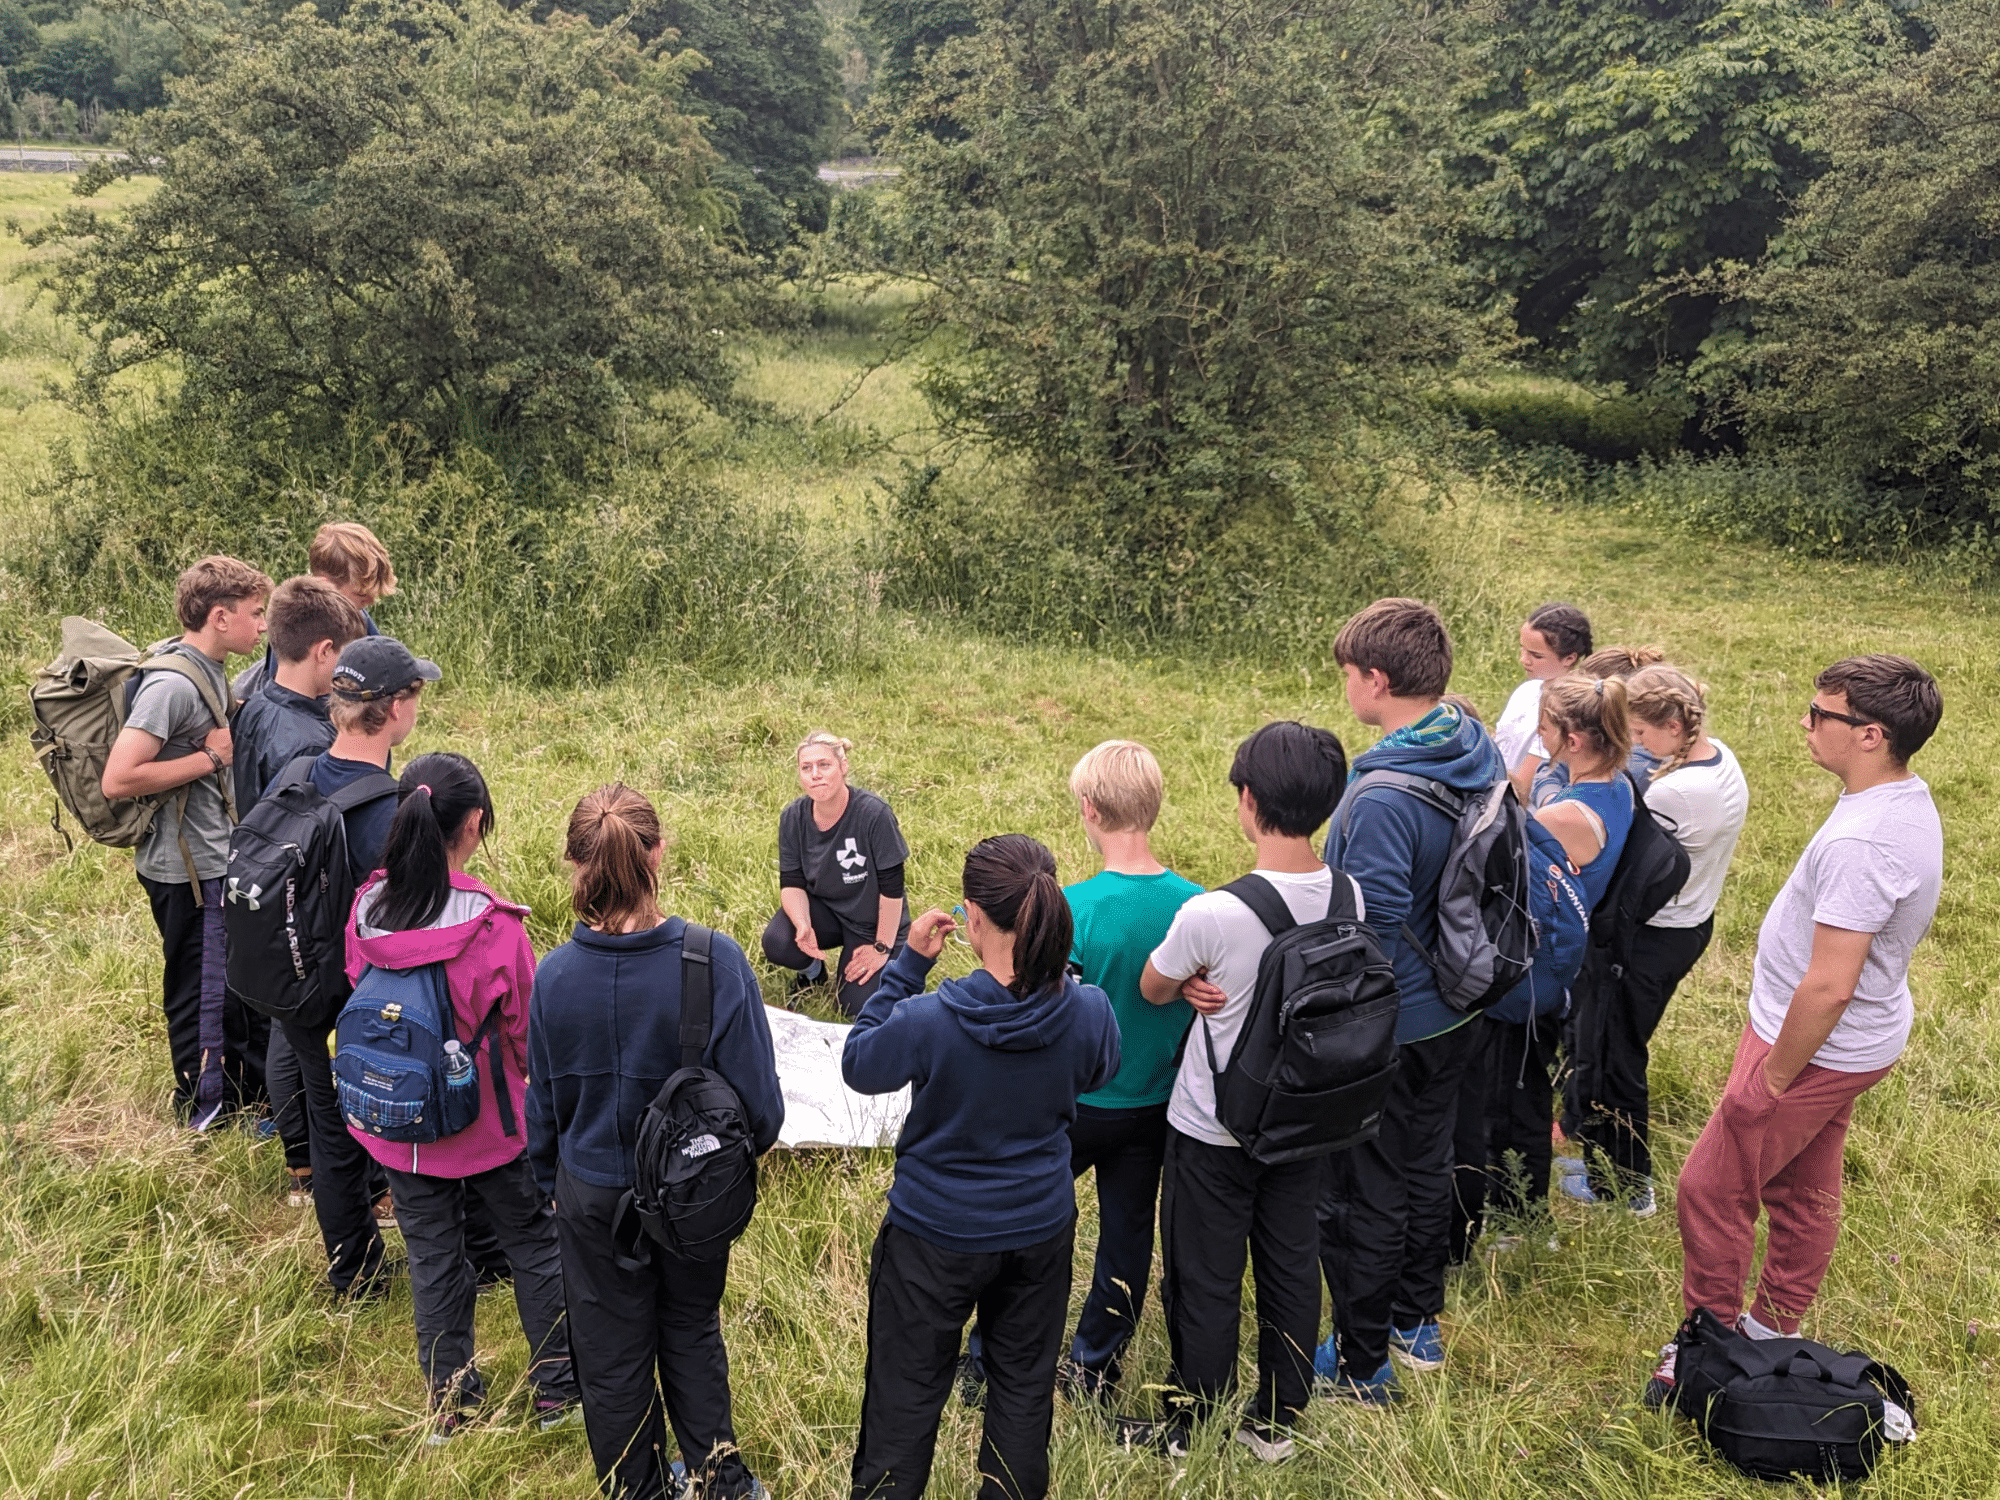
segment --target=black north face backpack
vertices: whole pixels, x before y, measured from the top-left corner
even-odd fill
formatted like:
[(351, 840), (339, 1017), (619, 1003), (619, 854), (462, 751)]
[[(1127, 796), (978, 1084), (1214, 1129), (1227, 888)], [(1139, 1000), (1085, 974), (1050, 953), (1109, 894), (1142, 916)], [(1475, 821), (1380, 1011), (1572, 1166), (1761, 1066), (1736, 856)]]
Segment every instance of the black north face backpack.
[(640, 1119), (635, 1148), (635, 1185), (627, 1199), (646, 1233), (680, 1259), (720, 1259), (749, 1224), (757, 1202), (758, 1174), (752, 1134), (738, 1093), (718, 1072), (701, 1065), (712, 1033), (712, 930), (688, 921), (683, 940), (680, 1028), (681, 1066), (663, 1085)]
[(398, 791), (398, 782), (384, 771), (364, 776), (327, 798), (309, 780), (314, 756), (300, 756), (285, 767), (275, 783), (232, 831), (224, 882), (225, 978), (227, 991), (250, 1008), (282, 1022), (315, 1027), (335, 1018), (350, 992), (345, 975), (345, 928), (356, 893), (350, 869), (344, 814)]
[[(1900, 1373), (1860, 1352), (1843, 1353), (1804, 1338), (1750, 1339), (1702, 1308), (1687, 1317), (1677, 1336), (1672, 1403), (1730, 1463), (1751, 1476), (1776, 1480), (1803, 1477), (1820, 1483), (1867, 1477), (1891, 1441), (1905, 1440), (1914, 1429), (1914, 1399)], [(1900, 1439), (1893, 1436), (1884, 1406), (1892, 1401), (1909, 1420)]]
[(1219, 1069), (1205, 1016), (1201, 1022), (1214, 1084), (1218, 1120), (1252, 1160), (1269, 1165), (1326, 1155), (1374, 1137), (1398, 1063), (1395, 1036), (1400, 1000), (1394, 974), (1371, 931), (1361, 923), (1353, 881), (1336, 871), (1326, 918), (1299, 924), (1281, 894), (1259, 875), (1247, 875), (1222, 888), (1242, 901), (1273, 936), (1261, 957), (1255, 988), (1228, 1065)]

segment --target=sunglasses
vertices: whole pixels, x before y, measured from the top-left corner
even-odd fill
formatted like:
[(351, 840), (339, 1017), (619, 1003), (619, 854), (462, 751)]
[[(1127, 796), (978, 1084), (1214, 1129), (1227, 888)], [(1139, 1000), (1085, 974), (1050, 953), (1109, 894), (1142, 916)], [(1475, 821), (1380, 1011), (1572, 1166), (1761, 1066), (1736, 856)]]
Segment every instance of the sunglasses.
[(1833, 720), (1855, 727), (1866, 727), (1877, 724), (1874, 720), (1847, 714), (1824, 708), (1815, 702), (1808, 704), (1807, 713), (1811, 728), (1817, 729), (1824, 720)]
[(953, 907), (951, 913), (956, 925), (952, 935), (955, 941), (970, 946), (965, 935), (969, 919), (964, 906), (960, 904)]

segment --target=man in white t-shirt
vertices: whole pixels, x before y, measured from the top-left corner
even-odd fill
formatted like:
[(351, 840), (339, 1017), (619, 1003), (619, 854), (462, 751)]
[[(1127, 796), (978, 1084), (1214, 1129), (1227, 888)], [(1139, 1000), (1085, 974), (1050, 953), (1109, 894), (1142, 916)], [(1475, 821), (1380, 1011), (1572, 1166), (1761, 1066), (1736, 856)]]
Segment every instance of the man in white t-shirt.
[[(1912, 951), (1930, 927), (1944, 873), (1942, 831), (1929, 789), (1907, 764), (1940, 722), (1942, 697), (1932, 676), (1907, 657), (1877, 655), (1840, 661), (1820, 674), (1804, 723), (1811, 758), (1842, 781), (1844, 793), (1779, 892), (1760, 929), (1748, 1018), (1723, 1097), (1684, 1164), (1678, 1195), (1686, 1309), (1704, 1308), (1756, 1338), (1794, 1334), (1827, 1272), (1838, 1233), (1843, 1149), (1854, 1099), (1888, 1073), (1904, 1048), (1914, 1012), (1907, 977)], [(1760, 1205), (1770, 1216), (1767, 1251), (1751, 1309), (1741, 1311)], [(1670, 1359), (1647, 1392), (1661, 1401), (1673, 1379)]]
[[(1194, 1424), (1235, 1390), (1245, 1258), (1255, 1267), (1258, 1332), (1258, 1391), (1236, 1439), (1262, 1460), (1275, 1462), (1291, 1454), (1289, 1430), (1310, 1399), (1320, 1310), (1316, 1208), (1325, 1161), (1319, 1158), (1269, 1167), (1251, 1160), (1217, 1119), (1212, 1068), (1226, 1068), (1252, 997), (1269, 932), (1247, 905), (1227, 891), (1212, 891), (1187, 900), (1140, 975), (1140, 993), (1156, 1006), (1185, 997), (1197, 1012), (1170, 1097), (1160, 1213), (1163, 1290), (1171, 1353), (1167, 1418), (1160, 1422), (1121, 1421), (1120, 1441), (1183, 1454)], [(1254, 872), (1277, 891), (1298, 921), (1325, 918), (1336, 878), (1309, 841), (1331, 814), (1346, 784), (1346, 755), (1333, 733), (1291, 721), (1265, 725), (1240, 745), (1230, 772), (1241, 830), (1256, 850)]]

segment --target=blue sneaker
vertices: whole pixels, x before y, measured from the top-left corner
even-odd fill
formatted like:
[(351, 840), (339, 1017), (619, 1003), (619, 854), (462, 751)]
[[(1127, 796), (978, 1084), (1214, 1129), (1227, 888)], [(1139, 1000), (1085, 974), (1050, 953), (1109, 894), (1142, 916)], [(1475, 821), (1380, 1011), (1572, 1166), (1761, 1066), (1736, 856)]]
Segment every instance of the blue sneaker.
[(1580, 1157), (1557, 1155), (1553, 1159), (1552, 1165), (1559, 1175), (1566, 1176), (1586, 1173), (1586, 1162)]
[(1337, 1337), (1331, 1334), (1317, 1347), (1314, 1358), (1314, 1372), (1317, 1381), (1331, 1382), (1338, 1377), (1338, 1356)]
[(1346, 1374), (1337, 1374), (1316, 1381), (1316, 1388), (1328, 1398), (1370, 1408), (1387, 1408), (1399, 1397), (1393, 1363), (1386, 1358), (1378, 1371), (1365, 1380), (1357, 1380)]
[(1575, 1201), (1592, 1204), (1597, 1204), (1600, 1200), (1590, 1185), (1587, 1171), (1564, 1172), (1560, 1180), (1560, 1191), (1567, 1197)]
[(1410, 1369), (1420, 1371), (1435, 1371), (1443, 1366), (1445, 1355), (1439, 1323), (1434, 1320), (1421, 1323), (1410, 1329), (1392, 1329), (1389, 1338), (1389, 1352), (1392, 1359)]

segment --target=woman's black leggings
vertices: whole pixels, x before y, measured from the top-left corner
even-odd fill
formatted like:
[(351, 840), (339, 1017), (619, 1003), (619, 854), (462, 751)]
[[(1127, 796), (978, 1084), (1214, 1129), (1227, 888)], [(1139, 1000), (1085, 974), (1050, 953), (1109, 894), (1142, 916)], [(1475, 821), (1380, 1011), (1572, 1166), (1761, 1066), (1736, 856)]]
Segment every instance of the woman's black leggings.
[[(874, 928), (864, 931), (846, 926), (827, 903), (815, 896), (808, 898), (816, 943), (826, 955), (829, 971), (838, 978), (837, 1003), (843, 1014), (856, 1017), (880, 983), (881, 969), (865, 983), (857, 984), (846, 980), (843, 973), (848, 954), (857, 946), (866, 946), (875, 940)], [(781, 908), (768, 923), (761, 938), (764, 955), (775, 967), (801, 972), (810, 967), (811, 961), (797, 944), (795, 927), (790, 916)], [(908, 929), (907, 908), (889, 958), (903, 947)]]

